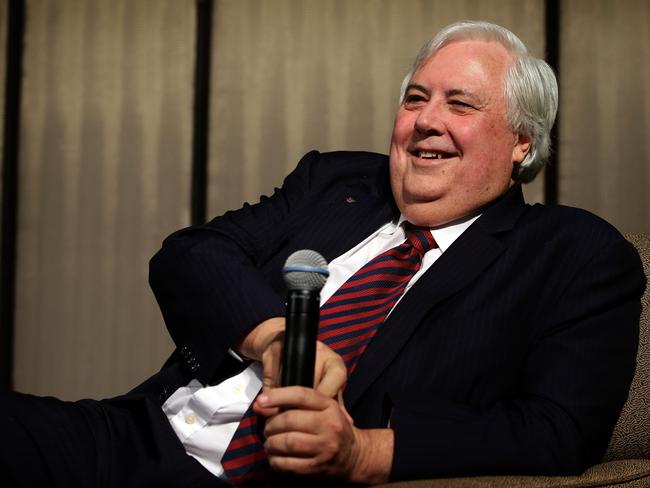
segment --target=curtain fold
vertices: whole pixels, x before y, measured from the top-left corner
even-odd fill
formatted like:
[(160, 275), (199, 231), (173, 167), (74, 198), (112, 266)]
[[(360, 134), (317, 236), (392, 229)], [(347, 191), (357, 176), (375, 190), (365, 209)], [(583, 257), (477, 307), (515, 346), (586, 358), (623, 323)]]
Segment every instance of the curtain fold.
[[(147, 263), (166, 235), (189, 223), (196, 0), (27, 0), (21, 129), (14, 381), (18, 390), (71, 398), (122, 393), (158, 369), (173, 348), (147, 281)], [(420, 46), (442, 26), (461, 19), (485, 19), (515, 31), (537, 57), (544, 54), (544, 0), (214, 0), (208, 184), (208, 216), (213, 216), (269, 193), (310, 149), (387, 151), (401, 80)], [(561, 202), (593, 210), (624, 231), (649, 230), (650, 140), (647, 136), (650, 105), (650, 4), (645, 0), (574, 0), (561, 3), (560, 61), (561, 74), (559, 190)], [(529, 201), (543, 201), (542, 179), (524, 188)], [(0, 5), (0, 35), (4, 43), (7, 2)], [(5, 69), (4, 48), (0, 51), (0, 70)]]
[(561, 203), (585, 208), (604, 218), (624, 232), (648, 232), (650, 224), (650, 137), (650, 3), (645, 0), (623, 0), (615, 2), (604, 0), (573, 0), (562, 4), (560, 49), (561, 85), (560, 108), (562, 119), (560, 129), (559, 198)]
[(189, 193), (194, 30), (194, 2), (190, 0), (161, 2), (154, 0), (58, 0), (54, 2), (31, 0), (27, 2), (21, 132), (14, 382), (17, 390), (56, 395), (64, 398), (97, 397), (122, 393), (157, 370), (173, 349), (147, 281), (147, 263), (166, 235), (189, 222)]

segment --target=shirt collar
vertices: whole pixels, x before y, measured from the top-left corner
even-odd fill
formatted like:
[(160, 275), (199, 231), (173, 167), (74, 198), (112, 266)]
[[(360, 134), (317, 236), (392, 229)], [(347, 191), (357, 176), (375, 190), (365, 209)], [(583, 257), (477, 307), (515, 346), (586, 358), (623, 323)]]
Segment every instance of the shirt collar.
[[(441, 253), (444, 253), (451, 244), (476, 220), (482, 215), (480, 213), (453, 221), (442, 226), (430, 228), (433, 237), (436, 242)], [(406, 220), (404, 216), (400, 214), (399, 219), (388, 223), (379, 232), (386, 233), (392, 234), (398, 230)]]

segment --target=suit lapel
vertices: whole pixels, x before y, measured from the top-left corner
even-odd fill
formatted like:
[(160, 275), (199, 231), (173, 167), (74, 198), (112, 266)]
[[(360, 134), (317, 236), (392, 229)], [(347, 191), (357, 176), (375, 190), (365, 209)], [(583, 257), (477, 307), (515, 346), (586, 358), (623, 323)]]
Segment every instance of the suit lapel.
[[(323, 234), (318, 238), (318, 242), (322, 247), (324, 257), (329, 262), (351, 249), (381, 226), (393, 219), (396, 215), (391, 205), (383, 202), (356, 202), (351, 204), (345, 203), (333, 211), (338, 212), (339, 218), (329, 226), (322, 228)], [(323, 239), (323, 235), (330, 236)]]
[(360, 359), (355, 372), (351, 376), (345, 391), (345, 401), (348, 408), (352, 408), (361, 396), (394, 359), (418, 327), (422, 325), (424, 316), (450, 296), (461, 291), (467, 286), (495, 260), (506, 248), (505, 244), (494, 235), (511, 229), (524, 208), (523, 199), (520, 188), (516, 187), (484, 211), (482, 216), (459, 237), (434, 264), (413, 286), (395, 308), (377, 333)]
[(383, 225), (399, 215), (399, 211), (393, 199), (388, 176), (388, 168), (387, 164), (375, 174), (369, 172), (350, 183), (338, 186), (328, 197), (327, 202), (319, 202), (324, 208), (320, 211), (311, 213), (315, 215), (323, 215), (317, 221), (313, 221), (308, 231), (302, 233), (300, 242), (295, 245), (318, 250), (328, 262), (348, 251)]

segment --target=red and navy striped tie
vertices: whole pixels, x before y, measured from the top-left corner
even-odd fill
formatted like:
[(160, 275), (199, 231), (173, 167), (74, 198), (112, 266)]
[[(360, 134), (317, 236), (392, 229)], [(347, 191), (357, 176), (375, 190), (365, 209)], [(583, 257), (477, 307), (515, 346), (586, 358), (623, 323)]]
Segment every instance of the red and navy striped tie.
[[(320, 309), (320, 317), (318, 338), (343, 357), (349, 375), (353, 372), (359, 358), (388, 314), (402, 295), (409, 281), (420, 268), (423, 255), (437, 245), (428, 229), (415, 227), (407, 223), (405, 242), (373, 258), (344, 283)], [(268, 470), (261, 432), (263, 425), (249, 407), (222, 459), (222, 464), (231, 484), (238, 486)]]
[(363, 352), (388, 314), (402, 295), (409, 281), (420, 268), (423, 254), (437, 246), (429, 230), (415, 227), (407, 224), (406, 235), (407, 240), (402, 244), (379, 255), (370, 261), (349, 278), (320, 309), (320, 317), (318, 339), (342, 356), (350, 375), (354, 371), (359, 357)]

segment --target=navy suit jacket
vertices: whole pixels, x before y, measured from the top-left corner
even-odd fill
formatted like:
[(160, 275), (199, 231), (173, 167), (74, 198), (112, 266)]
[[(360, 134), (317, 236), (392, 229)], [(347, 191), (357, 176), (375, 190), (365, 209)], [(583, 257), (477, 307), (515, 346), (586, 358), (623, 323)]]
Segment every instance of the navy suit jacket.
[[(641, 295), (645, 282), (637, 252), (613, 227), (586, 211), (560, 206), (525, 205), (518, 185), (482, 210), (482, 216), (463, 233), (409, 291), (380, 328), (349, 379), (343, 398), (358, 428), (391, 427), (396, 432), (392, 479), (404, 479), (486, 474), (572, 474), (601, 461), (634, 373)], [(177, 356), (188, 372), (205, 383), (224, 376), (234, 364), (226, 351), (244, 332), (266, 318), (284, 315), (286, 294), (280, 270), (289, 253), (305, 248), (318, 251), (330, 262), (399, 214), (390, 191), (387, 156), (369, 153), (343, 152), (324, 154), (314, 152), (307, 154), (272, 196), (217, 218), (205, 225), (182, 230), (169, 237), (151, 262), (150, 281), (174, 341), (183, 352)]]

